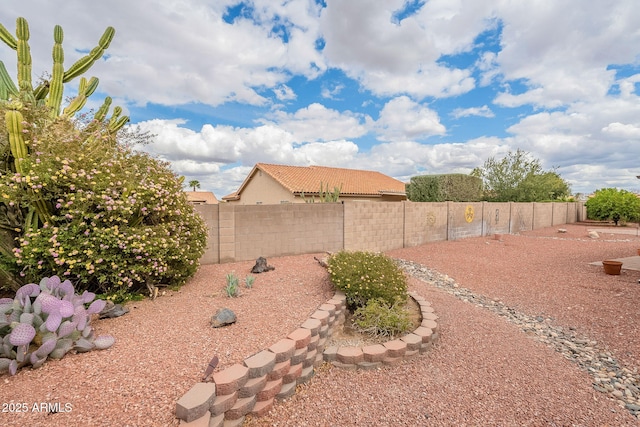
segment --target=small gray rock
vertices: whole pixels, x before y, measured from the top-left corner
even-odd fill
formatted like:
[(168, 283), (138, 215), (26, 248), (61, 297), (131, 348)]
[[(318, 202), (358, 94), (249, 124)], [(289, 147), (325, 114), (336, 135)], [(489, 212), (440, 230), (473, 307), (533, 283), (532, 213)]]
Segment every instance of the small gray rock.
[(99, 319), (112, 318), (119, 317), (129, 312), (129, 309), (125, 307), (120, 304), (115, 304), (108, 300), (103, 310), (99, 314)]
[(235, 323), (237, 319), (235, 313), (231, 310), (227, 308), (223, 308), (218, 310), (214, 316), (212, 316), (210, 323), (213, 328), (217, 328), (231, 324)]

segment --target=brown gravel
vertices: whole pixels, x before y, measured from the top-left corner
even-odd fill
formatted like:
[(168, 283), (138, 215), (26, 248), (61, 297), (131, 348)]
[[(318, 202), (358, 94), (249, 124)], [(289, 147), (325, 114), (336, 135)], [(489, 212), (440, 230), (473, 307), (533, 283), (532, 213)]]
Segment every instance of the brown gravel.
[[(277, 269), (257, 276), (253, 289), (244, 289), (241, 298), (229, 299), (223, 293), (225, 274), (233, 271), (244, 279), (254, 262), (204, 266), (180, 292), (170, 292), (156, 300), (130, 304), (131, 312), (121, 318), (95, 321), (96, 332), (114, 334), (118, 342), (109, 350), (66, 356), (62, 361), (50, 361), (38, 370), (24, 369), (15, 376), (0, 375), (0, 404), (27, 404), (27, 413), (0, 413), (1, 426), (177, 426), (173, 413), (177, 399), (199, 380), (213, 354), (220, 358), (219, 370), (275, 343), (301, 324), (318, 306), (334, 294), (323, 270), (309, 255), (268, 259)], [(412, 278), (409, 285), (434, 305), (441, 330), (440, 342), (431, 351), (393, 366), (370, 371), (346, 371), (325, 366), (292, 397), (276, 404), (266, 417), (246, 421), (248, 426), (639, 426), (639, 421), (605, 395), (594, 390), (590, 376), (549, 347), (534, 340), (496, 314), (460, 300), (442, 290)], [(621, 276), (608, 276), (589, 262), (634, 255), (640, 244), (638, 236), (601, 234), (600, 240), (588, 239), (585, 225), (569, 225), (565, 234), (558, 234), (557, 227), (504, 236), (502, 242), (488, 237), (436, 243), (389, 252), (392, 256), (414, 261), (451, 276), (461, 286), (491, 298), (495, 298), (523, 313), (551, 318), (555, 325), (570, 327), (612, 352), (622, 365), (632, 370), (640, 368), (640, 338), (636, 330), (640, 320), (640, 272), (624, 270)], [(238, 323), (225, 328), (211, 329), (208, 318), (220, 307), (229, 307), (238, 314)], [(72, 411), (48, 414), (32, 412), (32, 406), (41, 403), (71, 403)]]

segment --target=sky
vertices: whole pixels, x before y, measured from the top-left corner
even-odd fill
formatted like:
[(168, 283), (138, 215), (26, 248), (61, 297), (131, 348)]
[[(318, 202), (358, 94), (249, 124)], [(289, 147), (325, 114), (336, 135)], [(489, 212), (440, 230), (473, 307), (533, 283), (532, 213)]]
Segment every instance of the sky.
[[(14, 35), (16, 17), (28, 19), (34, 78), (50, 74), (54, 24), (64, 28), (65, 68), (93, 48), (107, 26), (115, 27), (115, 37), (106, 53), (85, 75), (98, 77), (101, 83), (85, 108), (97, 108), (108, 95), (131, 116), (131, 125), (153, 134), (152, 143), (137, 148), (169, 162), (177, 174), (200, 182), (200, 191), (211, 191), (219, 198), (236, 190), (257, 162), (306, 166), (317, 165), (378, 171), (406, 182), (415, 175), (470, 172), (491, 157), (499, 159), (520, 148), (539, 160), (545, 170), (554, 170), (570, 183), (572, 192), (587, 194), (605, 186), (640, 192), (640, 60), (640, 9), (634, 0), (426, 0), (214, 0), (111, 0), (107, 2), (27, 0), (2, 0), (0, 22)], [(15, 80), (16, 52), (0, 42), (0, 57)], [(65, 86), (64, 97), (73, 96), (78, 84), (76, 79)]]

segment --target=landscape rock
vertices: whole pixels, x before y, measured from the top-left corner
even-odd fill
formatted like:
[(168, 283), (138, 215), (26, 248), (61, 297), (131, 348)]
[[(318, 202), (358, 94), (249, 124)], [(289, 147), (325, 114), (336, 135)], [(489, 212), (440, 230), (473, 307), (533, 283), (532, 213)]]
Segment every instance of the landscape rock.
[(589, 231), (588, 236), (589, 237), (593, 239), (595, 239), (599, 238), (599, 234), (595, 231)]
[(236, 322), (237, 318), (234, 312), (227, 308), (222, 308), (224, 309), (219, 309), (211, 319), (210, 323), (213, 328), (217, 328), (232, 324)]
[(622, 366), (607, 349), (600, 347), (597, 342), (586, 337), (577, 336), (573, 327), (565, 328), (553, 325), (553, 319), (538, 315), (534, 316), (526, 314), (506, 305), (499, 300), (491, 299), (480, 294), (476, 294), (469, 289), (459, 286), (454, 279), (412, 261), (397, 259), (396, 262), (409, 274), (429, 284), (445, 291), (464, 301), (495, 313), (518, 327), (534, 339), (546, 344), (591, 375), (594, 389), (607, 395), (617, 401), (621, 402), (628, 411), (633, 415), (640, 419), (640, 373)]
[(251, 273), (261, 273), (273, 270), (275, 269), (275, 267), (268, 265), (267, 262), (266, 258), (262, 257), (260, 257), (256, 260), (256, 264), (252, 267)]
[(99, 312), (99, 319), (114, 318), (119, 317), (129, 312), (129, 309), (120, 304), (115, 304), (111, 301), (106, 301), (106, 304), (102, 311)]

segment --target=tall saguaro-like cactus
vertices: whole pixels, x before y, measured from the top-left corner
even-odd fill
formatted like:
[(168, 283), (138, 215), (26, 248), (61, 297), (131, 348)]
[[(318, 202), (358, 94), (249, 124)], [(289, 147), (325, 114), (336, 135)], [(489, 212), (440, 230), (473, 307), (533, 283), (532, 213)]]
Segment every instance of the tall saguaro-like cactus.
[[(0, 22), (0, 40), (11, 49), (17, 52), (17, 67), (16, 82), (12, 79), (3, 62), (0, 60), (0, 104), (4, 112), (4, 130), (8, 144), (8, 157), (5, 162), (0, 162), (0, 173), (24, 176), (28, 175), (28, 159), (30, 154), (29, 127), (27, 121), (31, 110), (37, 106), (44, 106), (49, 109), (50, 121), (71, 118), (82, 109), (91, 95), (95, 92), (99, 82), (96, 77), (86, 78), (81, 76), (89, 70), (96, 61), (101, 58), (113, 39), (115, 31), (111, 26), (106, 29), (95, 47), (65, 70), (63, 44), (64, 36), (63, 29), (58, 25), (54, 26), (52, 56), (53, 63), (50, 80), (43, 81), (34, 89), (32, 77), (32, 63), (29, 25), (25, 18), (19, 17), (16, 21), (15, 36)], [(0, 233), (7, 234), (7, 238), (0, 238), (0, 255), (7, 255), (12, 252), (6, 243), (14, 240), (16, 232), (40, 227), (51, 220), (53, 202), (42, 192), (35, 193), (29, 188), (30, 206), (9, 205), (9, 201), (0, 201)], [(129, 121), (128, 117), (122, 115), (122, 108), (115, 107), (110, 118), (108, 114), (112, 100), (108, 96), (94, 116), (94, 128), (112, 136)], [(66, 107), (62, 108), (64, 86), (76, 78), (80, 78), (77, 94)], [(22, 209), (21, 215), (9, 215), (5, 212), (14, 212), (17, 208)]]
[[(111, 26), (106, 29), (95, 47), (86, 55), (79, 59), (68, 68), (64, 70), (64, 51), (62, 46), (64, 35), (62, 27), (56, 25), (53, 32), (54, 44), (52, 51), (53, 66), (50, 80), (43, 82), (34, 89), (32, 85), (32, 61), (29, 43), (29, 27), (26, 19), (21, 17), (16, 19), (16, 34), (15, 38), (0, 22), (0, 39), (10, 48), (17, 52), (17, 88), (11, 79), (4, 64), (0, 60), (0, 101), (18, 98), (26, 102), (33, 101), (46, 104), (51, 110), (51, 114), (53, 118), (63, 115), (68, 117), (73, 115), (83, 107), (87, 98), (96, 90), (99, 80), (93, 77), (85, 83), (81, 83), (77, 95), (70, 103), (69, 107), (61, 113), (64, 85), (88, 71), (97, 60), (101, 58), (113, 39), (115, 31)], [(115, 117), (120, 125), (117, 129), (109, 128), (114, 133), (128, 122), (121, 117)], [(100, 121), (105, 120), (105, 114), (101, 117), (95, 116)]]

